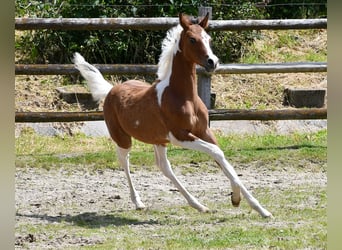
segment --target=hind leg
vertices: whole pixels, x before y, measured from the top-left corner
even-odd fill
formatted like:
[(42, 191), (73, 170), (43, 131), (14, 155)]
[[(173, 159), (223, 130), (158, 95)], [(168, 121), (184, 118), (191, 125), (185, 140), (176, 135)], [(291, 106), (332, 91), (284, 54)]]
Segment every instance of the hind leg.
[(111, 103), (111, 99), (106, 98), (104, 105), (104, 115), (106, 124), (112, 140), (116, 143), (117, 147), (117, 154), (120, 164), (123, 168), (128, 181), (129, 186), (130, 190), (130, 196), (132, 201), (135, 205), (137, 209), (144, 209), (145, 205), (141, 201), (140, 197), (133, 184), (130, 172), (129, 163), (129, 153), (132, 145), (131, 136), (125, 133), (123, 129), (121, 128), (117, 119), (116, 113)]
[(127, 178), (130, 190), (130, 196), (132, 201), (135, 205), (137, 210), (140, 210), (145, 208), (145, 206), (142, 202), (139, 195), (134, 186), (132, 180), (130, 172), (129, 163), (129, 156), (130, 148), (126, 149), (118, 146), (117, 148), (117, 152), (118, 158), (122, 167), (123, 167)]

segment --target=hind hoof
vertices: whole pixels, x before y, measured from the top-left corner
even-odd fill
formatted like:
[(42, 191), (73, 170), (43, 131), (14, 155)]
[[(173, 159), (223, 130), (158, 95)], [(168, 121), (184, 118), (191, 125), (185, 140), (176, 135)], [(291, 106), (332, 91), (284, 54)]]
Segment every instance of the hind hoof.
[(264, 209), (261, 213), (261, 215), (262, 217), (267, 219), (268, 218), (274, 218), (272, 214), (268, 211)]
[(234, 207), (239, 207), (240, 201), (241, 201), (241, 197), (240, 195), (236, 197), (235, 195), (234, 197), (234, 193), (231, 193), (231, 202)]
[(211, 210), (208, 208), (206, 207), (199, 210), (201, 213), (209, 213)]

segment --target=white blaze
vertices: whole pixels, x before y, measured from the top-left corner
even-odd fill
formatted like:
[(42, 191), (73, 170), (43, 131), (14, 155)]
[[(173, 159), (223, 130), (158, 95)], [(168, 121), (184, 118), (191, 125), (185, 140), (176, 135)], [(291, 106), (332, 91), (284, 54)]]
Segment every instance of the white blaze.
[(202, 36), (202, 40), (206, 49), (208, 53), (209, 59), (212, 59), (214, 62), (214, 64), (218, 64), (218, 59), (216, 55), (215, 54), (214, 55), (210, 46), (210, 42), (211, 38), (206, 32), (203, 28), (201, 35)]

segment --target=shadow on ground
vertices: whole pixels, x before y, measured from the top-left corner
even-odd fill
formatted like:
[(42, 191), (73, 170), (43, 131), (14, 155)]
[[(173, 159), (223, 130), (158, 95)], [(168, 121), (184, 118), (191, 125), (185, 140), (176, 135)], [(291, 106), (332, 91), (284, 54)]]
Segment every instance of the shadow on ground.
[(89, 228), (97, 228), (109, 226), (115, 226), (138, 225), (148, 225), (161, 224), (155, 220), (148, 220), (148, 221), (131, 218), (126, 217), (121, 215), (113, 214), (100, 215), (94, 212), (86, 212), (76, 215), (67, 215), (53, 216), (45, 215), (29, 214), (31, 215), (17, 213), (16, 216), (29, 218), (33, 218), (42, 220), (47, 221), (51, 223), (56, 223), (66, 222), (71, 223), (74, 225)]

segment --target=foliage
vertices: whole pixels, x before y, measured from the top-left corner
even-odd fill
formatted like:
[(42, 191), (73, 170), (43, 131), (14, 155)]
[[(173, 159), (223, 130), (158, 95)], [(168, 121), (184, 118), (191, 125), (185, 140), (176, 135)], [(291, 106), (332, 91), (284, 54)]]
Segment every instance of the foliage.
[[(68, 63), (74, 51), (78, 51), (90, 61), (96, 63), (146, 63), (157, 64), (160, 53), (161, 42), (165, 35), (165, 31), (104, 30), (98, 31), (66, 31), (38, 30), (24, 32), (16, 39), (16, 47), (21, 53), (20, 63)], [(178, 12), (183, 12), (197, 17), (198, 7), (202, 5), (212, 6), (213, 19), (255, 19), (263, 17), (263, 11), (259, 10), (249, 1), (207, 1), (206, 4), (198, 0), (170, 0), (165, 4), (161, 4), (154, 0), (131, 0), (127, 1), (117, 0), (102, 0), (81, 2), (74, 0), (66, 1), (60, 0), (44, 2), (39, 1), (17, 0), (16, 5), (16, 17), (42, 17), (46, 18), (69, 17), (77, 18), (118, 17), (172, 17), (177, 16)], [(219, 55), (222, 62), (236, 61), (240, 57), (242, 44), (252, 41), (256, 31), (244, 31), (242, 32), (212, 32), (214, 52)]]
[(274, 0), (276, 1), (270, 1), (270, 5), (266, 7), (266, 12), (270, 19), (281, 19), (286, 18), (290, 19), (311, 18), (321, 18), (327, 16), (327, 1), (317, 0), (302, 0), (298, 1), (288, 0)]
[[(76, 18), (85, 17), (93, 18), (100, 17), (172, 17), (177, 16), (178, 12), (184, 12), (191, 15), (197, 16), (198, 7), (203, 5), (212, 6), (213, 19), (217, 20), (274, 18), (313, 18), (326, 16), (326, 4), (313, 0), (302, 1), (301, 5), (289, 0), (271, 1), (264, 9), (258, 8), (250, 1), (225, 1), (221, 0), (216, 1), (184, 0), (169, 0), (168, 3), (162, 4), (155, 0), (131, 0), (127, 1), (117, 0), (103, 0), (79, 2), (75, 0), (65, 1), (61, 0), (51, 1), (39, 1), (17, 0), (16, 5), (16, 17), (42, 17), (46, 18), (61, 17), (72, 17)], [(108, 30), (94, 31), (66, 31), (39, 30), (23, 32), (16, 42), (16, 47), (23, 56), (20, 60), (21, 63), (68, 63), (74, 51), (79, 51), (90, 61), (95, 63), (146, 63), (157, 64), (160, 53), (161, 42), (165, 35), (165, 31), (150, 31), (120, 30), (112, 31)], [(257, 35), (257, 31), (240, 31), (230, 32), (212, 32), (213, 48), (216, 54), (220, 55), (221, 62), (234, 62), (239, 60), (244, 51), (244, 47), (250, 43)]]

